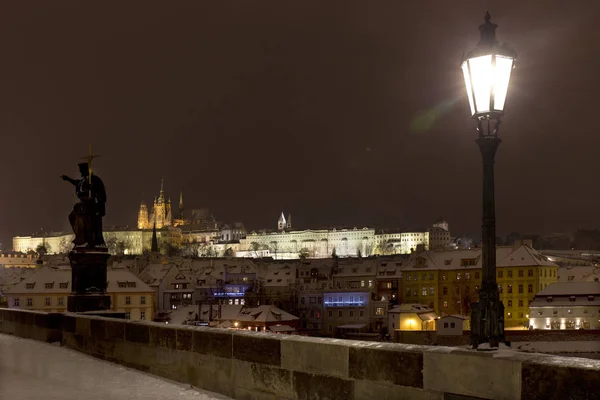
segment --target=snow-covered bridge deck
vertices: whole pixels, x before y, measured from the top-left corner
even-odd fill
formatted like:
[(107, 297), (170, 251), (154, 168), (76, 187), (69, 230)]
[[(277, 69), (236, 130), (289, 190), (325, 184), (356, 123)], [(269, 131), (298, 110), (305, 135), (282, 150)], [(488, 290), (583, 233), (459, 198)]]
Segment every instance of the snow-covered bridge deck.
[(191, 399), (198, 400), (229, 399), (224, 396), (195, 389), (118, 365), (103, 361), (81, 353), (54, 345), (4, 334), (0, 334), (0, 399), (24, 400), (29, 399), (93, 400), (122, 399), (179, 399), (184, 400)]

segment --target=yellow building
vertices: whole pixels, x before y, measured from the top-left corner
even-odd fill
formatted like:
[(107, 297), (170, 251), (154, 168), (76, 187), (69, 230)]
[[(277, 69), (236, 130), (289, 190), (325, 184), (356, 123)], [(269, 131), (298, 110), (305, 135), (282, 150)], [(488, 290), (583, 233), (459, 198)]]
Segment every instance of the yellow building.
[[(67, 298), (71, 293), (71, 271), (70, 267), (60, 268), (44, 266), (34, 273), (5, 292), (9, 308), (17, 308), (50, 312), (65, 312), (67, 307)], [(126, 318), (134, 320), (152, 320), (154, 312), (154, 291), (133, 274), (125, 270), (107, 270), (108, 283), (107, 292), (111, 297), (111, 310), (126, 313)]]
[[(440, 315), (470, 315), (470, 303), (478, 301), (478, 292), (481, 285), (482, 266), (481, 249), (472, 249), (468, 250), (440, 251), (423, 251), (416, 254), (402, 267), (403, 276), (401, 288), (399, 289), (402, 302), (428, 305)], [(558, 266), (532, 248), (529, 243), (519, 243), (512, 247), (497, 247), (497, 277), (500, 293), (500, 298), (505, 308), (505, 327), (525, 327), (528, 323), (528, 307), (536, 293), (557, 280)]]

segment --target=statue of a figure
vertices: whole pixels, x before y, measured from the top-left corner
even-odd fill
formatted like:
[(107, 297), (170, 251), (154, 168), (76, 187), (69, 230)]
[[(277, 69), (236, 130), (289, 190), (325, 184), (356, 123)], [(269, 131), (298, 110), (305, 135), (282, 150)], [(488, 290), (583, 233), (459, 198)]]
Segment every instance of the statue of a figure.
[(62, 179), (71, 183), (76, 187), (76, 193), (79, 200), (70, 214), (69, 218), (75, 237), (73, 242), (76, 247), (86, 246), (90, 248), (101, 246), (105, 246), (102, 230), (102, 218), (105, 214), (105, 210), (106, 194), (103, 182), (98, 176), (90, 173), (88, 163), (80, 163), (79, 168), (82, 178), (78, 180), (72, 179), (64, 175), (61, 176)]

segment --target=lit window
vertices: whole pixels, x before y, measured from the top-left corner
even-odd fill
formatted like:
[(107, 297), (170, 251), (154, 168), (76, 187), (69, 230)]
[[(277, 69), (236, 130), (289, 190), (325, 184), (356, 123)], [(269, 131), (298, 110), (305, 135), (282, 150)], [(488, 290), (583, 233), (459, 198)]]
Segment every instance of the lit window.
[(369, 280), (369, 287), (373, 287), (373, 280)]
[(376, 316), (380, 316), (384, 315), (384, 309), (381, 307), (377, 307), (376, 310), (375, 314)]
[(467, 272), (465, 274), (465, 279), (469, 280), (470, 278), (470, 274), (471, 273)]
[(448, 306), (448, 302), (447, 301), (443, 301), (443, 308), (447, 308)]
[(456, 279), (459, 280), (461, 279), (461, 273), (457, 273), (456, 275)]
[(427, 287), (422, 287), (422, 296), (426, 296), (427, 294)]
[(507, 316), (510, 320), (512, 317), (512, 316), (511, 312), (509, 312), (508, 311)]
[(363, 281), (365, 280), (361, 281), (361, 287), (365, 287), (365, 281)]

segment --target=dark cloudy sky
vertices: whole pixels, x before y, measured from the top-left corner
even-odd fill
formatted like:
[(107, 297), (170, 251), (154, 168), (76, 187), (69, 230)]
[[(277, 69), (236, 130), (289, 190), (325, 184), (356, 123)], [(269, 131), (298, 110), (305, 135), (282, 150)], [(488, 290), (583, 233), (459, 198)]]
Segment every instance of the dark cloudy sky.
[(58, 179), (61, 174), (77, 175), (76, 164), (92, 142), (100, 155), (95, 170), (105, 182), (108, 193), (106, 224), (134, 224), (140, 200), (152, 201), (164, 176), (166, 189), (175, 201), (181, 188), (188, 208), (209, 207), (220, 220), (240, 220), (250, 227), (274, 227), (279, 211), (291, 212), (297, 228), (333, 225), (424, 227), (443, 214), (454, 233), (475, 233), (480, 225), (480, 158), (459, 67), (460, 56), (476, 44), (485, 9), (490, 9), (500, 40), (509, 42), (519, 55), (501, 133), (503, 140), (497, 159), (497, 212), (499, 232), (550, 232), (600, 226), (598, 173), (600, 140), (597, 124), (600, 60), (599, 1), (536, 0), (470, 1), (137, 1), (12, 1), (4, 1), (0, 15), (0, 179), (0, 237), (8, 246), (10, 237), (43, 228), (49, 230), (69, 229), (66, 218), (76, 198), (71, 187)]

